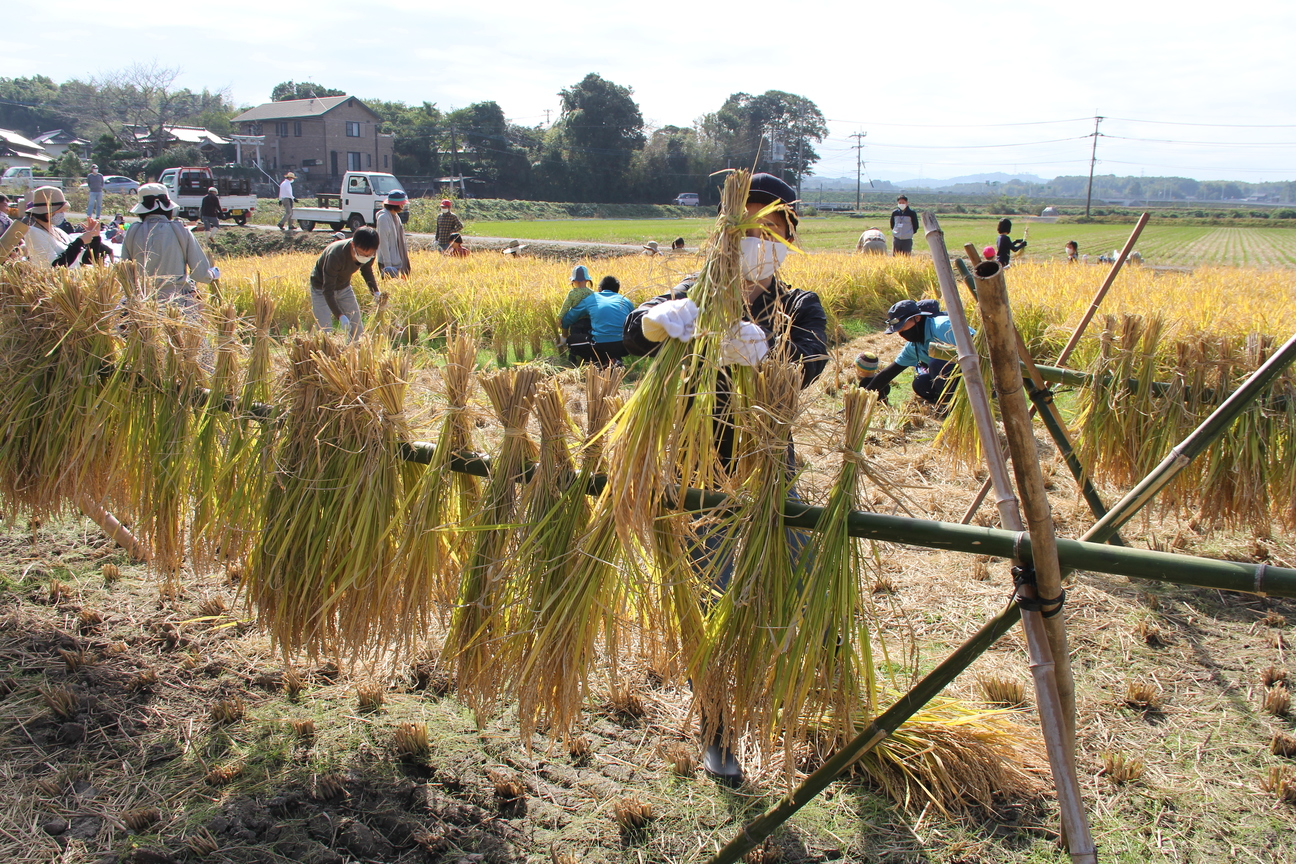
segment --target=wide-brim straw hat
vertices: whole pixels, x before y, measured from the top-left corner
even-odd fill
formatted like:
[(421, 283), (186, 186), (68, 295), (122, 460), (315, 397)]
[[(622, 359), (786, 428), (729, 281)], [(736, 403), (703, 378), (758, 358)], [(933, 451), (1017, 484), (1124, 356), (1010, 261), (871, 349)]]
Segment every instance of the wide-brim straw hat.
[[(156, 198), (165, 197), (170, 201), (169, 190), (165, 185), (160, 183), (146, 183), (137, 189), (138, 202), (131, 210), (132, 214), (139, 215), (152, 212), (156, 209)], [(177, 207), (172, 201), (170, 210), (174, 211)]]
[(285, 173), (285, 179), (291, 180), (296, 179), (295, 173), (290, 171)]
[(655, 241), (649, 241), (643, 245), (642, 249), (643, 248), (654, 252), (658, 251), (658, 243)]
[(27, 205), (26, 210), (38, 215), (48, 215), (66, 206), (66, 199), (62, 190), (53, 186), (41, 186), (32, 191), (30, 201)]
[(527, 247), (528, 244), (521, 243), (517, 240), (512, 240), (502, 249), (503, 255), (516, 254)]

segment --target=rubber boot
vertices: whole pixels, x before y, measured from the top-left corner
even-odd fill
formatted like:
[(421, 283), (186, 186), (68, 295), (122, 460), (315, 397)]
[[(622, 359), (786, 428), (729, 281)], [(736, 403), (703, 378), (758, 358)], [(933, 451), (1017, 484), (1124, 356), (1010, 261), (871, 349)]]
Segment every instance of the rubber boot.
[[(702, 764), (705, 771), (721, 784), (735, 789), (743, 784), (744, 777), (742, 767), (735, 754), (724, 745), (724, 727), (718, 727), (710, 743), (704, 749)], [(702, 720), (703, 735), (708, 725), (705, 716)]]

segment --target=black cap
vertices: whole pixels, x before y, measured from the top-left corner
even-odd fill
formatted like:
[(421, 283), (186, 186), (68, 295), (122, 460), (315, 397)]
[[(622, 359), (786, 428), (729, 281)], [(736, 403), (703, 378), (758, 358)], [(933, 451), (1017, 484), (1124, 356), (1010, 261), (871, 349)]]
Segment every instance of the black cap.
[(932, 313), (922, 310), (915, 301), (907, 299), (899, 301), (891, 306), (887, 314), (887, 322), (888, 326), (884, 333), (889, 334), (896, 333), (910, 318), (917, 316), (932, 317)]
[(757, 173), (752, 175), (749, 193), (747, 198), (748, 202), (754, 202), (764, 204), (779, 202), (787, 206), (787, 215), (791, 228), (795, 230), (799, 222), (796, 210), (796, 204), (797, 196), (795, 190), (787, 183), (781, 179), (769, 173)]

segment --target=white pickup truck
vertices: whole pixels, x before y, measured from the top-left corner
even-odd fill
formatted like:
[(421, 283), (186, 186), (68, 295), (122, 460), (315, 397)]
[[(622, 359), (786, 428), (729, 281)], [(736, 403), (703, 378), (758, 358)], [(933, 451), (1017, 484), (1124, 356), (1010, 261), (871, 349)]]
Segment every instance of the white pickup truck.
[[(325, 224), (335, 231), (339, 231), (346, 227), (353, 231), (363, 225), (375, 223), (376, 214), (382, 207), (388, 193), (398, 190), (404, 191), (399, 181), (391, 174), (374, 172), (347, 172), (343, 177), (340, 193), (322, 193), (317, 196), (319, 207), (294, 207), (293, 216), (303, 231), (312, 231), (317, 224)], [(402, 211), (402, 221), (408, 220), (408, 211)], [(329, 206), (336, 198), (338, 206)]]
[(166, 186), (173, 201), (178, 205), (180, 213), (187, 219), (196, 220), (199, 216), (201, 203), (209, 188), (216, 187), (221, 204), (221, 217), (234, 220), (238, 225), (245, 225), (255, 208), (256, 199), (251, 190), (251, 181), (245, 178), (215, 177), (210, 169), (205, 167), (178, 167), (164, 170), (157, 181)]
[(26, 191), (42, 186), (52, 186), (62, 189), (64, 185), (62, 178), (54, 178), (33, 176), (33, 170), (29, 167), (10, 167), (5, 170), (0, 180), (0, 187), (7, 189)]

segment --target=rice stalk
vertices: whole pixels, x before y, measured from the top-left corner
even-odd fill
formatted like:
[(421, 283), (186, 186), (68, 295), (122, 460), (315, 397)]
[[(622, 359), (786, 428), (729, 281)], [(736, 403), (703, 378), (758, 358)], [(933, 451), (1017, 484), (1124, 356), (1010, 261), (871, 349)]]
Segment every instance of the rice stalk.
[(518, 504), (522, 497), (519, 487), (535, 454), (535, 444), (527, 437), (526, 426), (540, 373), (534, 366), (506, 369), (480, 381), (504, 430), (499, 454), (494, 458), (481, 509), (472, 526), (474, 544), (463, 577), (444, 648), (445, 659), (454, 664), (460, 697), (480, 718), (490, 713), (498, 697), (509, 685), (499, 663), (509, 631), (509, 580), (512, 575), (511, 560), (517, 545)]
[(200, 572), (215, 569), (220, 566), (222, 555), (220, 526), (217, 517), (220, 507), (218, 480), (224, 467), (225, 446), (232, 422), (230, 408), (238, 391), (238, 375), (242, 351), (239, 339), (237, 314), (233, 306), (228, 305), (217, 311), (216, 323), (215, 360), (207, 396), (197, 414), (193, 450), (190, 494), (193, 500), (191, 553), (195, 569)]

